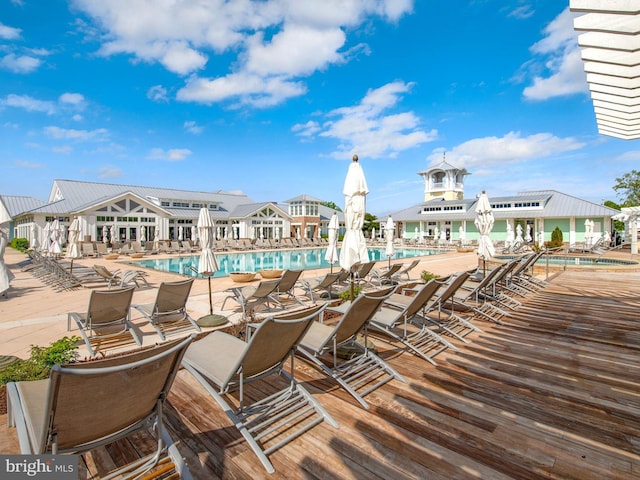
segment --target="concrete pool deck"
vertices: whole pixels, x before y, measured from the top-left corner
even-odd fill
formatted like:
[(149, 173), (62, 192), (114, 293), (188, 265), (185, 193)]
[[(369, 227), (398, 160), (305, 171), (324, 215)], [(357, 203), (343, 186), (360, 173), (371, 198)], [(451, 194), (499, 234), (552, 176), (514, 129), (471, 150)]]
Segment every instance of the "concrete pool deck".
[[(28, 359), (31, 345), (45, 346), (62, 337), (77, 334), (77, 330), (67, 331), (67, 313), (72, 312), (86, 312), (92, 288), (81, 288), (65, 291), (57, 291), (27, 271), (23, 271), (21, 264), (28, 259), (27, 255), (7, 247), (4, 258), (6, 264), (15, 276), (5, 298), (0, 296), (0, 355), (12, 355)], [(423, 261), (415, 268), (412, 278), (417, 278), (423, 270), (442, 275), (472, 268), (478, 263), (475, 253), (459, 253), (455, 252), (422, 257)], [(220, 307), (227, 295), (224, 290), (237, 285), (228, 277), (211, 279), (213, 307), (214, 312), (224, 314), (232, 322), (240, 321), (241, 311), (234, 302), (228, 302), (223, 312)], [(152, 303), (157, 293), (157, 288), (162, 281), (174, 281), (183, 277), (177, 274), (161, 272), (144, 268), (151, 287), (138, 288), (134, 293), (132, 303)], [(186, 309), (196, 319), (209, 313), (208, 287), (206, 279), (195, 279)], [(136, 309), (131, 310), (131, 321), (141, 334), (143, 345), (151, 345), (159, 341), (159, 337)], [(133, 268), (120, 260), (107, 260), (103, 258), (83, 258), (74, 261), (75, 268), (103, 265), (111, 271), (118, 269), (122, 271)], [(329, 269), (305, 270), (300, 278), (309, 278), (325, 274)], [(387, 264), (386, 260), (377, 264), (382, 267)], [(107, 289), (106, 282), (97, 288)], [(80, 352), (83, 357), (86, 353), (82, 346)], [(391, 262), (406, 263), (405, 259)], [(127, 260), (127, 256), (120, 259)]]

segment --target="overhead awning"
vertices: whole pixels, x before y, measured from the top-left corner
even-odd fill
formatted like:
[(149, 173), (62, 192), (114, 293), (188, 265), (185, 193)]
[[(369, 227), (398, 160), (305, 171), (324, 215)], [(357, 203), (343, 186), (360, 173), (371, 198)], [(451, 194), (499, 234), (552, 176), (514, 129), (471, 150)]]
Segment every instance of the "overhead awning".
[(578, 41), (593, 103), (599, 133), (623, 139), (640, 139), (640, 2), (636, 0), (570, 0), (570, 11), (584, 14), (574, 18), (574, 30), (579, 33)]

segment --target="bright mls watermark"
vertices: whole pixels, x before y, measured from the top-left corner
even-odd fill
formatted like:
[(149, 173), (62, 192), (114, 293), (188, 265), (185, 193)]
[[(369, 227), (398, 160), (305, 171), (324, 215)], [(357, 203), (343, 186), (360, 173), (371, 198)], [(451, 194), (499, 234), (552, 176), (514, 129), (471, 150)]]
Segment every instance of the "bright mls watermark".
[(0, 455), (0, 479), (5, 480), (41, 479), (54, 480), (74, 480), (78, 478), (78, 455), (68, 455)]

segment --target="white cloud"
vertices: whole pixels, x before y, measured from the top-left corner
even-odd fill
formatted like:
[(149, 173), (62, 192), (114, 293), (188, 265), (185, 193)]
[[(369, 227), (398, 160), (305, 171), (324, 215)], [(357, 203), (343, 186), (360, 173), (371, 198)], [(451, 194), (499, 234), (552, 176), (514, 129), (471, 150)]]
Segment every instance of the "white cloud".
[(508, 17), (513, 17), (519, 19), (526, 19), (531, 17), (536, 12), (531, 5), (522, 5), (517, 7), (508, 13)]
[(36, 162), (30, 162), (21, 160), (17, 160), (15, 163), (17, 167), (18, 166), (24, 168), (28, 168), (32, 169), (37, 168), (43, 168), (44, 164)]
[(72, 152), (74, 148), (69, 145), (66, 145), (62, 146), (56, 146), (51, 149), (55, 153), (68, 154)]
[(288, 81), (280, 77), (265, 78), (260, 76), (244, 74), (232, 74), (227, 76), (214, 79), (208, 79), (193, 77), (188, 81), (185, 87), (178, 91), (176, 98), (181, 101), (195, 101), (201, 103), (210, 104), (231, 99), (240, 104), (251, 105), (260, 108), (276, 105), (289, 98), (302, 95), (306, 92), (306, 87), (300, 83)]
[(83, 142), (86, 141), (106, 141), (109, 136), (108, 130), (103, 128), (92, 130), (65, 129), (54, 126), (49, 126), (44, 128), (44, 133), (49, 137), (56, 140), (71, 140)]
[(43, 112), (50, 115), (56, 112), (56, 105), (52, 102), (39, 100), (26, 95), (9, 94), (4, 100), (0, 100), (0, 105), (13, 107), (17, 108), (21, 108), (27, 111), (34, 112)]
[[(541, 133), (524, 137), (518, 132), (510, 132), (502, 137), (488, 137), (473, 139), (463, 143), (446, 152), (446, 161), (460, 168), (474, 169), (474, 175), (479, 175), (480, 169), (495, 166), (513, 164), (549, 157), (566, 152), (583, 148), (586, 145), (570, 137), (560, 138), (548, 133)], [(443, 150), (440, 148), (435, 150), (426, 158), (433, 166), (441, 162)]]
[(388, 111), (397, 106), (403, 94), (410, 92), (412, 85), (397, 81), (369, 91), (357, 106), (338, 108), (326, 114), (327, 120), (322, 125), (312, 121), (302, 124), (293, 125), (292, 129), (298, 136), (309, 138), (316, 136), (335, 139), (339, 142), (337, 149), (329, 155), (335, 158), (349, 158), (354, 152), (363, 157), (380, 158), (384, 157), (393, 158), (400, 152), (437, 139), (437, 130), (426, 131), (420, 128), (420, 119), (412, 112), (393, 113)]
[(36, 70), (42, 63), (40, 59), (30, 56), (24, 55), (18, 56), (11, 52), (0, 60), (0, 67), (15, 73), (23, 74), (30, 73)]
[(197, 125), (195, 121), (185, 121), (183, 125), (184, 129), (188, 132), (197, 135), (202, 133), (204, 129), (204, 128), (198, 125)]
[(147, 158), (151, 160), (181, 161), (183, 160), (193, 152), (186, 149), (172, 149), (166, 150), (159, 148), (153, 148), (150, 152)]
[(59, 102), (62, 104), (67, 104), (72, 105), (78, 107), (82, 107), (85, 102), (85, 98), (82, 94), (74, 93), (63, 93), (59, 98)]
[(20, 38), (21, 29), (8, 26), (0, 23), (0, 38), (6, 40), (15, 40)]
[(120, 168), (113, 166), (108, 165), (102, 167), (98, 169), (98, 178), (114, 178), (123, 176), (123, 172)]
[(577, 41), (577, 35), (573, 28), (573, 15), (567, 6), (544, 30), (544, 37), (530, 48), (532, 52), (536, 57), (526, 65), (526, 69), (533, 74), (532, 84), (524, 89), (523, 94), (526, 99), (533, 100), (546, 100), (554, 97), (585, 93), (589, 91)]
[(161, 85), (155, 85), (150, 88), (147, 92), (147, 98), (153, 101), (165, 103), (169, 101), (167, 94), (167, 90)]
[[(133, 56), (134, 60), (161, 64), (170, 71), (188, 77), (185, 87), (177, 93), (178, 100), (208, 104), (230, 100), (236, 105), (268, 107), (305, 93), (307, 88), (301, 83), (301, 78), (351, 59), (355, 54), (367, 54), (366, 44), (342, 51), (346, 43), (345, 31), (353, 31), (372, 17), (380, 17), (389, 22), (395, 22), (412, 11), (414, 0), (327, 0), (320, 2), (293, 0), (234, 1), (218, 0), (184, 0), (180, 2), (154, 2), (153, 14), (149, 14), (149, 3), (142, 0), (73, 0), (74, 6), (91, 17), (102, 30), (100, 37), (79, 23), (78, 28), (103, 42), (99, 52), (103, 55), (127, 54)], [(208, 73), (207, 68), (212, 55), (216, 60)], [(194, 75), (203, 71), (201, 79)]]

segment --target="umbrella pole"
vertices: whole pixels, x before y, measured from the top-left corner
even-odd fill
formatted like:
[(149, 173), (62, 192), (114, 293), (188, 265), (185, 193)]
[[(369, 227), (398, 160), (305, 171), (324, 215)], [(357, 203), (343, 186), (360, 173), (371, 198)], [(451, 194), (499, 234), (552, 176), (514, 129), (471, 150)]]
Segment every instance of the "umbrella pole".
[(211, 275), (207, 276), (208, 282), (209, 299), (210, 309), (210, 313), (198, 319), (196, 323), (201, 327), (213, 327), (220, 326), (228, 322), (228, 320), (225, 316), (213, 313), (212, 299), (211, 282)]
[(350, 299), (353, 303), (355, 295), (354, 294), (354, 273), (353, 270), (350, 274), (350, 280), (351, 278), (350, 287)]
[(212, 315), (213, 315), (212, 297), (211, 282), (211, 276), (208, 276), (208, 288), (209, 298), (210, 310), (209, 314)]
[(71, 258), (70, 269), (69, 275), (72, 275), (73, 265), (73, 260), (75, 259)]

